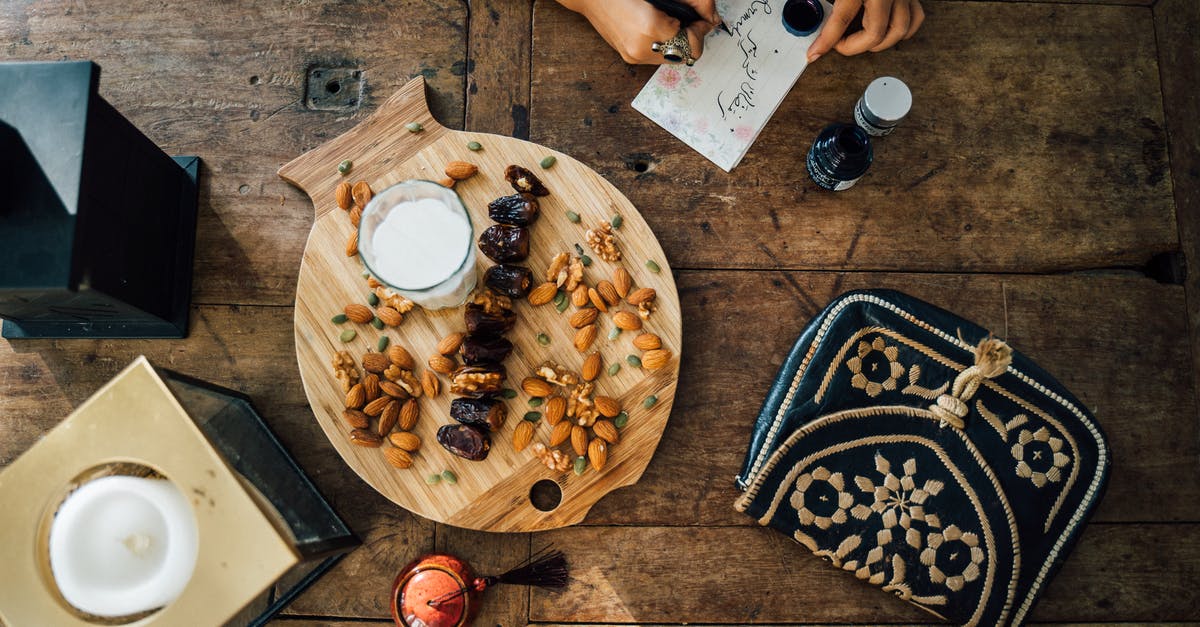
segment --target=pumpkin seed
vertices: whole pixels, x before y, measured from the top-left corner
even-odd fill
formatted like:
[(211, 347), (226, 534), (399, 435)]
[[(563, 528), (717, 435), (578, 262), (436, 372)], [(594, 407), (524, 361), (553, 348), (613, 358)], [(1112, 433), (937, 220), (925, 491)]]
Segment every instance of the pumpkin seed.
[(369, 270), (368, 270), (364, 268), (360, 273), (363, 278), (368, 278), (371, 276)]
[(335, 324), (342, 324), (348, 321), (348, 317), (344, 314), (337, 314), (330, 319)]
[(563, 302), (567, 300), (567, 295), (565, 291), (559, 290), (556, 294), (552, 302), (557, 306)]
[(338, 166), (338, 172), (344, 175), (349, 173), (352, 169), (353, 165), (352, 161), (348, 160), (343, 160)]
[(610, 377), (615, 375), (619, 372), (621, 368), (621, 364), (618, 362), (614, 362), (608, 367), (607, 372)]
[(565, 298), (555, 306), (558, 313), (562, 313), (567, 308), (570, 303), (569, 299)]
[(381, 336), (377, 342), (377, 352), (383, 353), (387, 348), (390, 342), (390, 338), (387, 336)]
[(377, 329), (380, 330), (384, 329), (385, 325), (381, 319), (376, 317), (371, 320), (371, 325)]
[(425, 478), (425, 482), (430, 485), (433, 485), (439, 483), (441, 479), (441, 474), (434, 473), (429, 475)]
[(580, 256), (580, 260), (583, 266), (586, 267), (590, 266), (592, 263), (592, 259), (587, 255), (585, 254)]
[(504, 388), (501, 393), (502, 397), (506, 399), (511, 399), (517, 397), (517, 392), (510, 388)]
[(581, 219), (579, 215), (576, 212), (568, 210), (566, 211), (566, 215), (569, 221), (573, 223), (580, 223)]
[(344, 343), (352, 341), (356, 337), (357, 333), (354, 329), (345, 329), (340, 335), (340, 340)]
[(538, 407), (542, 405), (544, 401), (544, 399), (540, 397), (534, 397), (529, 400), (529, 407)]
[(584, 255), (584, 250), (580, 244), (576, 243), (573, 245), (577, 255), (582, 256)]
[(661, 272), (661, 267), (655, 261), (651, 260), (647, 260), (645, 264), (646, 268), (652, 272), (657, 274)]
[(548, 169), (554, 166), (556, 162), (556, 157), (552, 155), (548, 155), (541, 160), (539, 164), (542, 169)]
[(441, 476), (447, 483), (452, 484), (457, 484), (458, 479), (455, 473), (448, 469), (442, 472)]
[(543, 333), (539, 333), (536, 338), (539, 344), (546, 346), (550, 344), (551, 340), (549, 336)]
[(536, 423), (541, 419), (542, 415), (540, 412), (534, 411), (530, 411), (525, 414), (523, 418), (524, 420)]
[(627, 363), (633, 367), (637, 368), (641, 368), (642, 364), (641, 360), (638, 356), (630, 354), (626, 358)]
[(587, 461), (586, 457), (580, 456), (574, 460), (574, 471), (576, 475), (582, 475), (586, 471), (587, 465)]
[(478, 151), (483, 149), (482, 144), (476, 141), (471, 141), (467, 143), (467, 148), (472, 151)]
[(608, 340), (612, 341), (618, 338), (622, 331), (619, 327), (613, 327), (607, 335)]
[(373, 307), (377, 306), (379, 303), (379, 299), (378, 295), (371, 291), (368, 295), (367, 300), (368, 304)]
[(621, 411), (613, 420), (613, 425), (619, 429), (624, 427), (627, 424), (629, 417), (626, 411)]
[(657, 403), (658, 399), (656, 395), (652, 395), (648, 397), (643, 401), (643, 407), (647, 409), (651, 408)]
[(410, 132), (415, 133), (419, 132), (423, 130), (423, 125), (418, 122), (410, 122), (405, 125), (405, 128)]
[(614, 229), (619, 229), (623, 223), (623, 217), (619, 214), (614, 214), (610, 220), (611, 227)]

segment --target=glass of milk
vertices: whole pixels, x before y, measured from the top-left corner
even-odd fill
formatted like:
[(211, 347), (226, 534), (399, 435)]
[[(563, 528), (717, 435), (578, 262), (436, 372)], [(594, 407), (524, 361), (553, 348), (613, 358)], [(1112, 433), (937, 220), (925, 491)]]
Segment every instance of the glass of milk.
[(364, 210), (360, 220), (358, 246), (361, 257), (369, 272), (388, 287), (426, 309), (439, 309), (459, 306), (466, 301), (477, 282), (473, 228), (469, 215), (459, 196), (452, 190), (430, 181), (410, 180), (389, 187), (373, 197)]

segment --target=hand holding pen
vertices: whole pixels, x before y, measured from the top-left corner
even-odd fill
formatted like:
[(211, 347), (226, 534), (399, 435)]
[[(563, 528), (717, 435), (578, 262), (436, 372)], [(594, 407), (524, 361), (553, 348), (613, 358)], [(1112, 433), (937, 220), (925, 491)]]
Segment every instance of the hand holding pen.
[[(704, 36), (722, 24), (713, 0), (558, 0), (562, 5), (585, 16), (601, 36), (630, 64), (690, 63), (701, 56)], [(689, 7), (699, 19), (686, 24), (691, 17), (685, 13), (674, 13), (683, 16), (682, 20), (663, 11), (659, 7), (675, 12)]]

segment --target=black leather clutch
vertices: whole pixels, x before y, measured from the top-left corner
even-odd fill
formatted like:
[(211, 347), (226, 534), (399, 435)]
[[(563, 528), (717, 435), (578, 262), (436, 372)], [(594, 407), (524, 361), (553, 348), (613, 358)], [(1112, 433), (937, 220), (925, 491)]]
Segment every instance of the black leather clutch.
[(758, 417), (749, 452), (736, 483), (746, 492), (734, 505), (763, 524), (785, 533), (831, 563), (946, 620), (968, 625), (1020, 625), (1067, 554), (1103, 492), (1110, 463), (1108, 445), (1093, 416), (1053, 378), (984, 329), (936, 307), (894, 291), (850, 292), (833, 301), (803, 332), (781, 370)]

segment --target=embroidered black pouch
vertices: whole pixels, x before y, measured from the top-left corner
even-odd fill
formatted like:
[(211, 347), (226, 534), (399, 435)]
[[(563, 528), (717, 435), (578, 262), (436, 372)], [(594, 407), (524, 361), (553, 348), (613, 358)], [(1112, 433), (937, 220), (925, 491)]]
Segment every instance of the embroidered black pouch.
[(858, 291), (840, 296), (808, 325), (785, 362), (757, 420), (749, 453), (736, 483), (745, 491), (736, 508), (789, 536), (835, 565), (944, 619), (966, 625), (1020, 625), (1070, 548), (1102, 494), (1110, 464), (1105, 439), (1091, 414), (1053, 378), (984, 329), (922, 301), (892, 291)]

